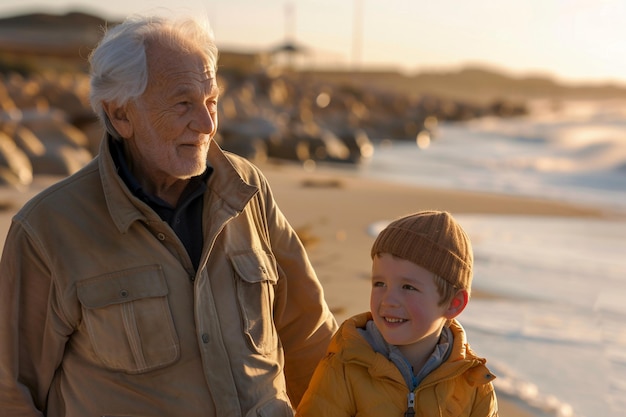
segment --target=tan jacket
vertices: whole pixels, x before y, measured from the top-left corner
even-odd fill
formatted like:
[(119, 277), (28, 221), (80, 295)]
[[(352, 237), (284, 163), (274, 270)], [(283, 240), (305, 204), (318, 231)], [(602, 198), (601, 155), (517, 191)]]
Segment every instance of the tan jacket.
[(103, 416), (292, 416), (291, 403), (297, 405), (337, 325), (324, 300), (322, 290), (299, 239), (275, 203), (265, 177), (245, 159), (223, 152), (212, 143), (208, 160), (215, 169), (208, 182), (203, 215), (204, 251), (196, 273), (183, 245), (171, 229), (149, 207), (131, 195), (115, 171), (106, 139), (99, 155), (88, 166), (33, 198), (13, 219), (0, 264), (0, 416), (98, 417)]
[[(296, 417), (346, 417), (350, 416), (375, 417), (403, 417), (408, 408), (409, 389), (398, 368), (383, 355), (374, 351), (357, 329), (363, 328), (371, 317), (371, 313), (363, 313), (345, 321), (331, 342), (327, 355), (320, 363), (314, 374), (309, 389), (305, 394), (296, 413)], [(498, 417), (497, 400), (491, 381), (495, 378), (485, 366), (485, 360), (476, 356), (469, 347), (462, 326), (454, 319), (450, 327), (454, 337), (453, 348), (447, 360), (426, 376), (413, 392), (415, 417)]]

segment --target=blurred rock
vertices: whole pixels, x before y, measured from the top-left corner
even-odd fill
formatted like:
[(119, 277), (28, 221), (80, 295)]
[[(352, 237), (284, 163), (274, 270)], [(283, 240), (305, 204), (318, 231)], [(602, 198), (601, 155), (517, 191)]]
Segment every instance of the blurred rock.
[(31, 162), (25, 153), (16, 146), (15, 143), (7, 134), (0, 132), (0, 184), (5, 185), (9, 185), (18, 188), (30, 185), (33, 179), (33, 174)]
[(86, 165), (93, 157), (87, 148), (89, 143), (84, 133), (76, 127), (65, 121), (61, 112), (52, 112), (42, 113), (35, 111), (26, 113), (22, 121), (22, 126), (30, 131), (44, 146), (43, 152), (39, 149), (35, 152), (29, 153), (30, 149), (24, 149), (32, 163), (34, 174), (59, 175), (70, 175)]

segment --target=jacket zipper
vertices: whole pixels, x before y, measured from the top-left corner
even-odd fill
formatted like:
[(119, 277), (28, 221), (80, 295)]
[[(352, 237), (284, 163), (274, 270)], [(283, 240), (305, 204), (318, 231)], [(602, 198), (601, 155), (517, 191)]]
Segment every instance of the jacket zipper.
[(408, 396), (408, 406), (407, 410), (404, 415), (404, 417), (413, 417), (415, 416), (414, 403), (415, 399), (414, 401), (415, 396), (414, 392), (409, 392)]

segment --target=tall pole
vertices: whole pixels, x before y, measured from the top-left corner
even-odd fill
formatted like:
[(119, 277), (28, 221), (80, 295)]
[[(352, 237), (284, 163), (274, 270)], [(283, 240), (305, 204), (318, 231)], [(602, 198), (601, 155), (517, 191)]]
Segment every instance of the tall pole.
[(362, 48), (363, 38), (363, 0), (354, 0), (353, 21), (353, 28), (352, 51), (352, 66), (354, 70), (359, 70), (361, 63)]
[(294, 6), (292, 2), (287, 2), (285, 5), (285, 38), (286, 42), (291, 43), (295, 41), (295, 25)]
[(285, 45), (286, 49), (285, 52), (287, 56), (287, 64), (289, 69), (292, 70), (294, 65), (293, 60), (293, 56), (296, 51), (288, 48), (295, 47), (295, 15), (294, 6), (292, 2), (287, 2), (285, 5)]

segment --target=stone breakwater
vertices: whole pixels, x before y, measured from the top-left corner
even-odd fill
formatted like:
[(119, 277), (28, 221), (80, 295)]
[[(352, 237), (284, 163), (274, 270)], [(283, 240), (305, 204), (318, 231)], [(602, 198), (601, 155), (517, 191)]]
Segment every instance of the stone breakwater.
[[(356, 163), (372, 155), (372, 139), (412, 140), (434, 134), (437, 122), (443, 120), (464, 120), (489, 114), (510, 115), (523, 113), (525, 108), (502, 102), (475, 105), (428, 96), (413, 96), (377, 90), (373, 88), (348, 86), (318, 79), (315, 75), (293, 72), (261, 71), (244, 74), (235, 69), (221, 68), (218, 78), (222, 93), (219, 105), (219, 130), (215, 140), (225, 149), (242, 155), (252, 160), (274, 158), (304, 162), (320, 161)], [(22, 76), (19, 72), (10, 72), (0, 75), (0, 184), (28, 187), (34, 175), (69, 175), (84, 165), (97, 153), (103, 130), (88, 104), (89, 80), (84, 72), (43, 71)]]

